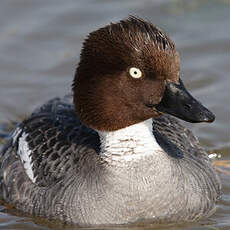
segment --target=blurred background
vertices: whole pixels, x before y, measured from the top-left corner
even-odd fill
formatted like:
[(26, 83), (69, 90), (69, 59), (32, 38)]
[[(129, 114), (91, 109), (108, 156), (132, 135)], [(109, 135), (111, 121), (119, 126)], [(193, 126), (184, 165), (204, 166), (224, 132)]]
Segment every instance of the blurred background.
[[(89, 32), (107, 24), (118, 21), (131, 15), (135, 15), (151, 21), (163, 29), (175, 42), (181, 56), (181, 67), (182, 79), (189, 90), (205, 105), (216, 114), (216, 121), (212, 124), (187, 124), (199, 138), (208, 151), (221, 154), (222, 159), (230, 160), (230, 88), (230, 0), (112, 0), (51, 0), (47, 1), (43, 0), (36, 1), (26, 0), (0, 0), (0, 124), (30, 114), (33, 109), (51, 98), (64, 95), (70, 92), (73, 75), (78, 62), (82, 42)], [(222, 175), (224, 187), (224, 194), (218, 206), (218, 211), (206, 221), (184, 226), (136, 227), (141, 229), (230, 229), (230, 176)], [(12, 213), (0, 205), (0, 229), (59, 229), (58, 225), (48, 225), (44, 222)]]

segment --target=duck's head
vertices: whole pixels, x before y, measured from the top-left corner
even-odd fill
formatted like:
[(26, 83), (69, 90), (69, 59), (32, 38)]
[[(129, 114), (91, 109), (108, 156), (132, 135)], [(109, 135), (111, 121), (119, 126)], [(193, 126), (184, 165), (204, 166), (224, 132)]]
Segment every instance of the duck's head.
[(88, 38), (84, 42), (79, 64), (77, 68), (73, 84), (74, 102), (76, 111), (81, 121), (88, 126), (98, 130), (108, 131), (117, 130), (138, 123), (147, 119), (156, 117), (164, 113), (170, 114), (189, 122), (212, 122), (215, 118), (213, 114), (187, 92), (180, 78), (180, 58), (173, 42), (164, 32), (154, 25), (141, 19), (130, 16), (127, 20), (123, 20), (117, 23), (109, 25), (89, 34)]

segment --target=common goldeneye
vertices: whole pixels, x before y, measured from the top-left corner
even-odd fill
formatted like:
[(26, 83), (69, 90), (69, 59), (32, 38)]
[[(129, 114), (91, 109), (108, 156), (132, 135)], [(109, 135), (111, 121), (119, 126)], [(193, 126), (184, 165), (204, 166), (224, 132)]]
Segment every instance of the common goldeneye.
[(25, 120), (16, 127), (9, 142), (5, 145), (1, 155), (1, 164), (0, 197), (20, 210), (37, 216), (41, 216), (83, 226), (128, 224), (140, 221), (149, 221), (153, 223), (167, 222), (193, 221), (210, 215), (215, 209), (215, 204), (221, 193), (221, 183), (207, 154), (190, 131), (179, 123), (173, 116), (189, 122), (212, 122), (215, 118), (213, 114), (187, 92), (180, 78), (180, 59), (174, 43), (162, 30), (147, 21), (132, 16), (127, 19), (111, 24), (89, 34), (84, 43), (73, 83), (73, 95), (53, 99), (36, 110)]

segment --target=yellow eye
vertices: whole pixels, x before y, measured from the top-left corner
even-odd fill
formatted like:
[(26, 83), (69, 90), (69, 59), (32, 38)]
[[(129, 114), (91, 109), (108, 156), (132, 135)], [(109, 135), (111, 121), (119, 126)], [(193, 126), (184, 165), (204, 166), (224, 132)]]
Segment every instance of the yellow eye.
[(129, 70), (129, 75), (130, 73), (131, 77), (136, 78), (141, 78), (142, 76), (142, 72), (140, 71), (141, 70), (135, 67), (131, 67)]

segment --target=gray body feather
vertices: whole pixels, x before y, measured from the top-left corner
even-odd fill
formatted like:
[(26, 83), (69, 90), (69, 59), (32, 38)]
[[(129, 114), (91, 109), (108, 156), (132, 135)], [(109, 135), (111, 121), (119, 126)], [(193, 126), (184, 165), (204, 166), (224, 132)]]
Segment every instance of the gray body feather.
[[(207, 154), (190, 131), (182, 126), (176, 119), (166, 115), (153, 119), (153, 133), (159, 145), (164, 150), (156, 160), (152, 155), (137, 161), (109, 163), (100, 156), (100, 140), (97, 132), (84, 126), (76, 116), (72, 102), (72, 97), (68, 96), (63, 99), (54, 99), (37, 110), (26, 120), (17, 127), (17, 135), (9, 141), (2, 151), (1, 160), (1, 166), (0, 196), (6, 201), (12, 204), (17, 208), (31, 214), (60, 220), (77, 224), (81, 226), (108, 224), (120, 224), (146, 220), (161, 222), (189, 221), (210, 215), (215, 208), (215, 203), (221, 192), (221, 185), (218, 177)], [(18, 151), (18, 142), (22, 134), (27, 133), (26, 140), (31, 152), (30, 156), (34, 178), (34, 182), (28, 177)]]

